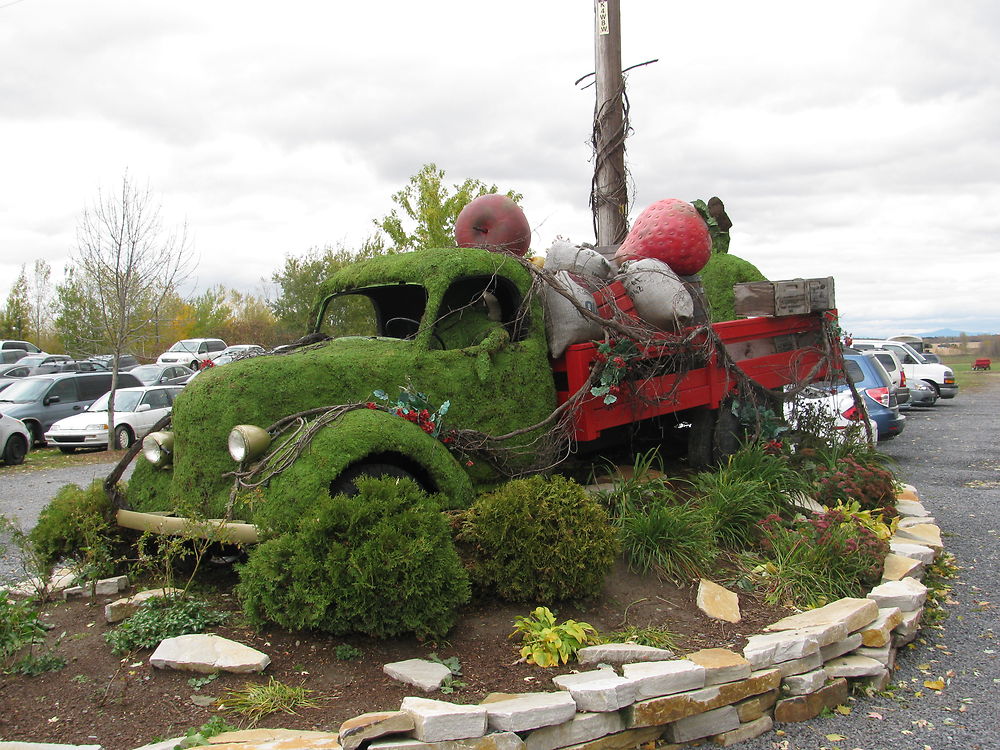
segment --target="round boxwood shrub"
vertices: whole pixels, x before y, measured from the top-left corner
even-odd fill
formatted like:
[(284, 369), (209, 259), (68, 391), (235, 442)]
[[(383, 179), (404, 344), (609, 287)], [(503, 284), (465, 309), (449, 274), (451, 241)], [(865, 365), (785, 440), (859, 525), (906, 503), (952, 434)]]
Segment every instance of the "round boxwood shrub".
[(493, 492), (479, 497), (466, 516), (458, 539), (470, 548), (470, 577), (478, 587), (494, 592), (507, 601), (542, 603), (597, 595), (619, 551), (618, 536), (605, 511), (577, 482), (562, 476), (534, 477), (510, 481)]
[(28, 534), (28, 538), (40, 560), (49, 564), (53, 564), (64, 558), (80, 556), (86, 549), (94, 559), (101, 558), (103, 570), (91, 572), (109, 572), (110, 561), (121, 540), (117, 527), (112, 523), (114, 511), (103, 489), (102, 480), (96, 479), (86, 489), (74, 484), (64, 485), (41, 511), (37, 523)]
[(428, 497), (411, 479), (358, 479), (358, 493), (355, 497), (338, 496), (318, 502), (304, 513), (295, 530), (256, 546), (241, 569), (237, 591), (247, 615), (257, 625), (270, 621), (291, 629), (316, 629), (334, 634), (359, 633), (383, 639), (410, 632), (421, 638), (442, 636), (454, 625), (459, 608), (470, 599), (469, 581), (453, 543), (447, 521), (439, 510), (439, 498)]

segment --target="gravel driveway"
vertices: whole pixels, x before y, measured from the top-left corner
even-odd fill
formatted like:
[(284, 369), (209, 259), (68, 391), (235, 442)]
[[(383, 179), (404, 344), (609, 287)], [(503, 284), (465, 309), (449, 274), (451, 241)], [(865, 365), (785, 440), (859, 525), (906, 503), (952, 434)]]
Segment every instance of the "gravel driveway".
[[(896, 460), (899, 476), (917, 488), (921, 498), (942, 529), (946, 549), (955, 555), (961, 569), (953, 584), (951, 613), (941, 630), (925, 629), (913, 649), (904, 649), (899, 655), (893, 683), (907, 686), (896, 691), (896, 698), (860, 698), (852, 705), (851, 715), (815, 719), (808, 723), (776, 725), (783, 735), (768, 734), (737, 747), (749, 750), (818, 750), (822, 748), (849, 750), (1000, 750), (1000, 645), (997, 641), (1000, 606), (1000, 557), (997, 546), (1000, 529), (1000, 458), (1000, 378), (986, 374), (992, 385), (985, 391), (960, 393), (956, 399), (939, 401), (936, 406), (925, 410), (910, 409), (904, 433), (879, 447)], [(944, 676), (948, 684), (941, 693), (924, 687), (922, 682)], [(844, 739), (828, 740), (825, 735), (841, 735)]]

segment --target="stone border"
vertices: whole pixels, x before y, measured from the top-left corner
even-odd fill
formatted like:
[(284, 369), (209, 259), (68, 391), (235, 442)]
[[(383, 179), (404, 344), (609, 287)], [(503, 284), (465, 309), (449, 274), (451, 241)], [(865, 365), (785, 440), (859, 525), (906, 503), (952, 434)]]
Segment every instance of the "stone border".
[[(557, 691), (520, 694), (492, 694), (477, 706), (419, 697), (404, 698), (400, 710), (365, 714), (344, 722), (337, 733), (265, 729), (226, 733), (213, 738), (208, 748), (278, 750), (286, 747), (355, 750), (366, 746), (371, 750), (627, 750), (655, 740), (665, 750), (696, 741), (728, 746), (765, 734), (777, 723), (807, 721), (847, 700), (850, 681), (881, 690), (889, 684), (897, 650), (916, 639), (928, 591), (919, 578), (942, 550), (940, 530), (921, 503), (913, 485), (904, 485), (896, 504), (901, 517), (897, 533), (891, 540), (882, 581), (863, 599), (848, 598), (781, 619), (750, 638), (741, 655), (725, 649), (704, 649), (680, 659), (632, 662), (554, 678)], [(172, 750), (179, 738), (145, 746), (138, 750)], [(20, 748), (50, 748), (48, 744), (14, 743)], [(0, 742), (0, 750), (11, 744)]]

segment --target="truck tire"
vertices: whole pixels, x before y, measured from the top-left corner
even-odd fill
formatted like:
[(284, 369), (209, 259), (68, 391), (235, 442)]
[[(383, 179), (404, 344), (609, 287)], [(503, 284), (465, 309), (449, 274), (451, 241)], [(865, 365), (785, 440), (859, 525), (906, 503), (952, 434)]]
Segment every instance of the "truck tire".
[(690, 418), (691, 425), (688, 436), (687, 456), (689, 465), (693, 468), (701, 469), (713, 465), (717, 458), (715, 443), (715, 433), (719, 410), (706, 407), (700, 407), (694, 410)]
[(350, 467), (343, 472), (330, 483), (330, 496), (341, 494), (351, 498), (359, 493), (356, 484), (356, 480), (365, 477), (410, 479), (419, 484), (413, 474), (393, 464), (373, 462), (369, 463), (360, 463)]
[(720, 462), (737, 452), (740, 448), (747, 435), (746, 429), (732, 410), (732, 400), (725, 400), (720, 406), (714, 432), (715, 454), (715, 461)]

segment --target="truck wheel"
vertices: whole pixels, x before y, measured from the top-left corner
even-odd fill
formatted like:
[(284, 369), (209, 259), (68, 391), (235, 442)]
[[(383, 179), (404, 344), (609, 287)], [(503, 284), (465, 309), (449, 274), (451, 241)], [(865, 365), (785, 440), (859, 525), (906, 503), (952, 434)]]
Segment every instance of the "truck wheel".
[(938, 385), (934, 382), (929, 380), (923, 380), (924, 383), (934, 389), (937, 398), (940, 398), (940, 389)]
[(689, 465), (694, 468), (704, 468), (714, 463), (716, 459), (715, 442), (715, 431), (719, 410), (706, 407), (699, 407), (692, 413), (688, 439), (688, 448), (687, 452)]
[(331, 497), (340, 494), (350, 497), (358, 495), (358, 489), (355, 483), (357, 479), (365, 477), (381, 478), (382, 477), (411, 479), (419, 484), (414, 476), (405, 470), (392, 464), (371, 462), (356, 464), (343, 472), (329, 484)]
[(724, 401), (720, 406), (714, 432), (715, 452), (715, 460), (720, 461), (737, 452), (746, 438), (747, 432), (737, 416), (732, 413), (732, 401)]
[(19, 434), (15, 434), (10, 436), (4, 448), (3, 455), (5, 463), (9, 466), (19, 465), (23, 463), (28, 449), (27, 442), (23, 436)]

